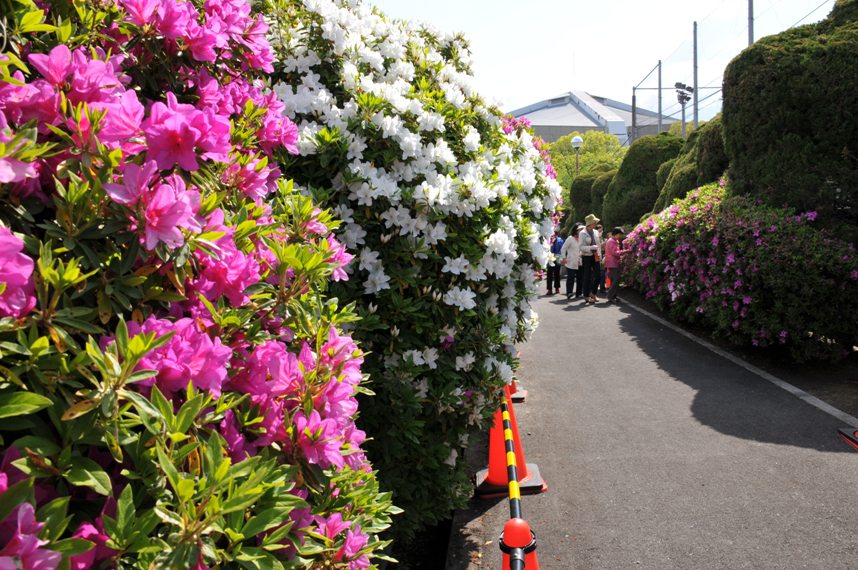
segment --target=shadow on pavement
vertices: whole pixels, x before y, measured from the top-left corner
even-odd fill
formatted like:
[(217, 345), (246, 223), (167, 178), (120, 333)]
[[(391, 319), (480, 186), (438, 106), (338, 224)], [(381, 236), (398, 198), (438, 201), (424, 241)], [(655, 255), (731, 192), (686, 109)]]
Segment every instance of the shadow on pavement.
[(836, 429), (843, 426), (837, 419), (806, 403), (749, 371), (731, 362), (625, 305), (620, 305), (620, 309), (626, 316), (620, 320), (620, 327), (656, 365), (677, 381), (685, 383), (696, 391), (691, 410), (696, 420), (722, 433), (748, 440), (809, 448), (824, 451), (854, 453), (837, 439)]

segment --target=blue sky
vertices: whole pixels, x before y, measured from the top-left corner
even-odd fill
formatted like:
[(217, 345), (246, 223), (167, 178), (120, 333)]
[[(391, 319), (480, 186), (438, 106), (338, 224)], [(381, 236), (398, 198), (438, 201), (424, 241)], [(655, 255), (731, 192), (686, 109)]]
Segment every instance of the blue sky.
[[(693, 21), (698, 21), (698, 77), (700, 86), (720, 87), (724, 66), (748, 44), (748, 0), (421, 0), (365, 0), (392, 17), (426, 22), (444, 31), (463, 32), (471, 43), (475, 80), (480, 94), (499, 100), (506, 112), (576, 88), (629, 103), (633, 88), (663, 59), (663, 86), (672, 86), (677, 82), (693, 82), (692, 47)], [(753, 0), (755, 39), (785, 30), (804, 18), (802, 24), (819, 21), (829, 14), (835, 0)], [(699, 92), (699, 97), (712, 96), (699, 104), (701, 119), (709, 118), (720, 110), (720, 93), (708, 88)], [(679, 111), (673, 88), (664, 90), (663, 105), (666, 115)], [(657, 109), (657, 91), (638, 91), (640, 106)], [(657, 87), (657, 77), (654, 72), (640, 87)]]

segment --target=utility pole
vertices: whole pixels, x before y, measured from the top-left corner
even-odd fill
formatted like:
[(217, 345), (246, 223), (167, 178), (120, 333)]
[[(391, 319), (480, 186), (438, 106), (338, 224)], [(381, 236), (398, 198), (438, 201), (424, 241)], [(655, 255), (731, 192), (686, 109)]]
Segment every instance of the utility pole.
[(698, 93), (699, 89), (698, 82), (698, 48), (697, 35), (698, 26), (695, 20), (693, 27), (693, 119), (694, 129), (698, 128), (699, 122), (699, 116)]
[(754, 42), (754, 15), (753, 0), (749, 0), (748, 5), (748, 45), (751, 46)]
[(662, 133), (663, 122), (662, 113), (663, 115), (662, 106), (662, 62), (663, 61), (659, 60), (658, 65), (658, 133)]

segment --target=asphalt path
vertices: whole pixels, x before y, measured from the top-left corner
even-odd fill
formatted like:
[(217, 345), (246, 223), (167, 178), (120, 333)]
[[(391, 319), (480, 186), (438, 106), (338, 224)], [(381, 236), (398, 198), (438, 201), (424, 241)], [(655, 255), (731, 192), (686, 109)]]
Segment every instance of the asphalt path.
[[(858, 569), (858, 455), (837, 439), (835, 433), (844, 423), (762, 378), (629, 307), (601, 302), (592, 307), (554, 295), (536, 301), (541, 323), (532, 340), (521, 348), (520, 380), (529, 393), (527, 402), (515, 406), (526, 462), (537, 464), (549, 487), (548, 493), (523, 497), (523, 515), (537, 535), (539, 568), (551, 570), (624, 569)], [(471, 508), (456, 513), (446, 570), (501, 568), (497, 538), (509, 514), (506, 500), (472, 501)], [(477, 466), (485, 465), (484, 449), (476, 445), (469, 459)]]

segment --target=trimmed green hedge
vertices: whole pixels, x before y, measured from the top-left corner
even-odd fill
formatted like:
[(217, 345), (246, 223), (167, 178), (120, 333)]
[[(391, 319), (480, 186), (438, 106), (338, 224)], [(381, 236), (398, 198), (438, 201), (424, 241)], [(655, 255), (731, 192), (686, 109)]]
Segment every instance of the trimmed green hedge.
[(651, 212), (659, 193), (657, 182), (657, 173), (660, 166), (665, 162), (676, 157), (682, 148), (683, 139), (667, 133), (645, 136), (633, 143), (606, 193), (602, 210), (605, 227), (621, 225), (630, 226), (636, 225), (643, 214)]
[(604, 198), (612, 181), (616, 175), (617, 170), (612, 170), (601, 174), (597, 177), (593, 183), (591, 190), (591, 208), (596, 215), (601, 218), (603, 217), (603, 210)]
[(691, 190), (709, 182), (717, 181), (727, 168), (728, 161), (724, 147), (720, 114), (693, 131), (685, 142), (682, 151), (676, 160), (664, 163), (658, 172), (658, 184), (661, 189), (653, 211), (657, 212), (670, 205), (674, 199), (683, 197)]
[(733, 60), (725, 71), (723, 117), (725, 142), (736, 192), (750, 194), (771, 204), (818, 211), (821, 223), (834, 228), (849, 239), (858, 238), (858, 210), (855, 203), (858, 196), (858, 131), (855, 127), (858, 93), (858, 5), (851, 0), (838, 3), (826, 21), (793, 29), (760, 40)]
[(581, 174), (572, 182), (569, 192), (569, 201), (570, 205), (568, 211), (571, 216), (577, 220), (582, 220), (585, 216), (593, 211), (591, 197), (591, 191), (594, 181), (602, 174), (598, 173)]

